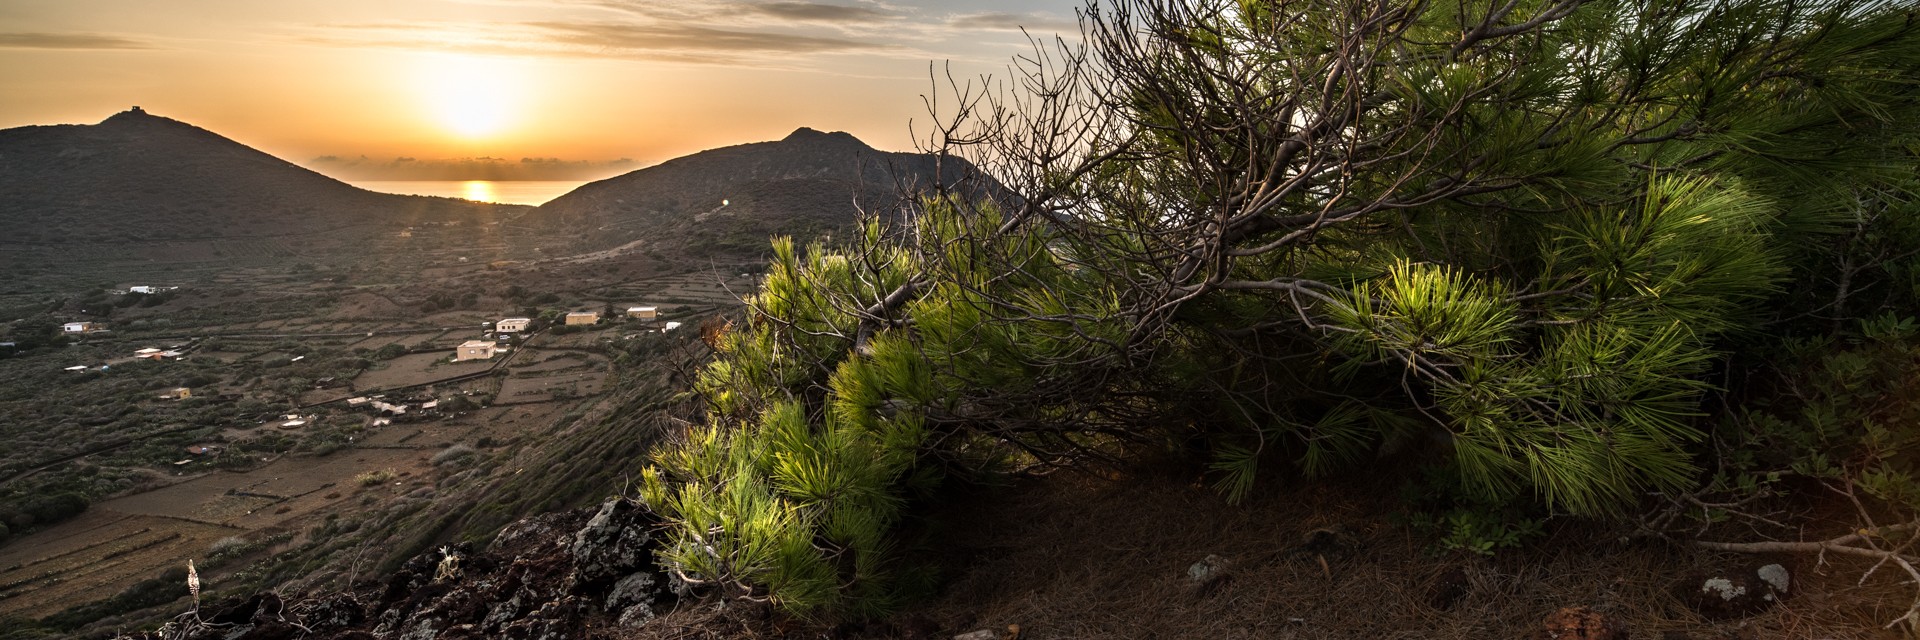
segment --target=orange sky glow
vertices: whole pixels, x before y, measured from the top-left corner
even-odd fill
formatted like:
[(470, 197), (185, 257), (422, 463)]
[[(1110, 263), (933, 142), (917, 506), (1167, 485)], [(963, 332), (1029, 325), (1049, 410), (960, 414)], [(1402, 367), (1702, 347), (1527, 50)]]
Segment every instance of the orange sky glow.
[(131, 106), (201, 126), (281, 157), (322, 169), (320, 158), (545, 158), (600, 162), (624, 158), (640, 167), (706, 148), (780, 138), (799, 126), (848, 131), (881, 149), (910, 150), (909, 119), (926, 120), (921, 96), (930, 90), (929, 63), (947, 64), (964, 76), (1003, 71), (1009, 58), (1030, 46), (1020, 27), (1038, 36), (1075, 33), (1072, 1), (823, 0), (819, 2), (747, 0), (341, 0), (266, 3), (253, 0), (92, 0), (13, 0), (0, 7), (0, 128), (37, 124), (94, 123)]

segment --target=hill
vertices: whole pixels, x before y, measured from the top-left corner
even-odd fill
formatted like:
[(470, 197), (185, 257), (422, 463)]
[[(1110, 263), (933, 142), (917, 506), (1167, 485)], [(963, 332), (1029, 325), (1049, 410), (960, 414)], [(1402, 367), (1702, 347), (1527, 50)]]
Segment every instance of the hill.
[(31, 265), (143, 262), (223, 262), (286, 259), (326, 260), (365, 253), (370, 238), (394, 236), (411, 225), (490, 225), (527, 208), (440, 198), (379, 194), (354, 187), (184, 122), (150, 114), (136, 107), (93, 125), (31, 126), (0, 130), (0, 225), (9, 230), (0, 241), (0, 264)]
[(538, 208), (528, 219), (547, 229), (576, 232), (577, 248), (602, 249), (637, 242), (646, 250), (671, 253), (677, 250), (757, 254), (765, 250), (768, 236), (787, 233), (803, 238), (847, 228), (860, 210), (876, 214), (898, 212), (904, 194), (936, 185), (954, 185), (973, 168), (962, 159), (924, 154), (877, 151), (846, 132), (821, 132), (804, 126), (781, 140), (738, 145), (701, 152), (583, 186)]

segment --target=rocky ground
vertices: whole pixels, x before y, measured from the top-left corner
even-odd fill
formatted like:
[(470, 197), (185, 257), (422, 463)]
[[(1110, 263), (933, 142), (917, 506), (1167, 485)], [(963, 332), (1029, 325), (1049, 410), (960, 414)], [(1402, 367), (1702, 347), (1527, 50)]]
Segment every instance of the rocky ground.
[(132, 640), (279, 640), (283, 639), (350, 640), (381, 638), (440, 640), (491, 638), (542, 640), (613, 637), (622, 624), (635, 627), (671, 608), (676, 598), (653, 560), (653, 517), (633, 502), (615, 499), (594, 510), (579, 510), (531, 517), (508, 526), (487, 551), (476, 553), (463, 546), (442, 547), (412, 559), (377, 587), (291, 603), (272, 593), (206, 603), (157, 631), (122, 637)]
[(616, 498), (594, 508), (535, 516), (512, 524), (484, 551), (444, 546), (414, 558), (384, 580), (344, 593), (294, 600), (271, 594), (207, 603), (158, 631), (122, 637), (131, 640), (593, 639), (620, 640), (769, 638), (1027, 640), (1063, 638), (1167, 638), (1648, 640), (1894, 639), (1906, 636), (1881, 627), (1911, 603), (1911, 587), (1884, 573), (1861, 579), (1867, 565), (1834, 558), (1757, 557), (1630, 541), (1592, 523), (1566, 522), (1530, 546), (1488, 558), (1436, 554), (1430, 541), (1395, 523), (1381, 491), (1309, 484), (1280, 486), (1242, 506), (1225, 505), (1205, 489), (1157, 480), (1053, 479), (946, 500), (929, 519), (920, 563), (940, 580), (938, 591), (888, 619), (838, 624), (789, 618), (760, 603), (721, 603), (688, 591), (654, 565), (657, 520), (638, 503)]

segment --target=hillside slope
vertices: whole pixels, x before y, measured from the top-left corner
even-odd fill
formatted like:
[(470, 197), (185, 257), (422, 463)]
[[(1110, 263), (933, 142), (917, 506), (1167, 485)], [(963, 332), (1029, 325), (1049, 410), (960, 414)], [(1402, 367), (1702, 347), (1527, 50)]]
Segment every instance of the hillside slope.
[(527, 209), (450, 199), (380, 194), (353, 187), (190, 124), (149, 114), (135, 107), (94, 125), (31, 126), (0, 130), (0, 224), (8, 228), (0, 261), (33, 259), (41, 264), (81, 261), (156, 260), (166, 262), (271, 257), (329, 258), (342, 249), (357, 254), (367, 239), (425, 223), (485, 226)]
[(906, 194), (937, 185), (953, 186), (973, 168), (962, 159), (925, 154), (876, 151), (850, 134), (801, 128), (779, 141), (744, 144), (705, 151), (581, 187), (542, 206), (527, 218), (547, 229), (574, 231), (579, 248), (602, 249), (638, 241), (658, 251), (690, 250), (756, 254), (765, 250), (768, 235), (789, 234), (804, 238), (847, 228), (861, 211), (886, 217), (898, 212)]

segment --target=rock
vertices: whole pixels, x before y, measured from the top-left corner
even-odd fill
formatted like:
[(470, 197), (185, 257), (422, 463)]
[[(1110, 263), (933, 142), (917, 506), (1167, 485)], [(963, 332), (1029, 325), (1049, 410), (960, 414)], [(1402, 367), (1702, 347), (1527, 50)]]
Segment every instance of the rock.
[(1190, 581), (1196, 584), (1205, 584), (1220, 579), (1228, 572), (1231, 562), (1225, 558), (1210, 554), (1200, 561), (1190, 565), (1186, 572)]
[(1563, 607), (1549, 615), (1543, 621), (1543, 628), (1535, 637), (1541, 640), (1628, 640), (1629, 634), (1624, 625), (1611, 617), (1583, 606)]
[(1783, 565), (1775, 563), (1749, 564), (1731, 569), (1690, 574), (1675, 586), (1678, 597), (1703, 616), (1712, 619), (1725, 619), (1752, 615), (1773, 606), (1790, 594), (1792, 585), (1791, 571)]
[(1205, 597), (1210, 595), (1231, 578), (1231, 561), (1220, 556), (1210, 554), (1200, 561), (1189, 566), (1186, 573), (1191, 586), (1190, 596)]
[(304, 625), (317, 632), (348, 628), (359, 624), (365, 620), (365, 610), (351, 593), (344, 593), (328, 597), (304, 606), (298, 612)]
[(607, 501), (585, 526), (575, 533), (569, 550), (574, 562), (575, 584), (582, 585), (610, 580), (651, 566), (653, 559), (650, 531), (656, 523), (651, 513), (632, 500), (614, 498)]
[(622, 611), (617, 620), (618, 625), (629, 628), (638, 628), (653, 620), (657, 616), (648, 604), (635, 604)]
[(1756, 575), (1771, 587), (1777, 598), (1783, 598), (1790, 593), (1791, 581), (1791, 573), (1785, 566), (1776, 563), (1762, 566), (1756, 570)]
[(638, 605), (652, 607), (657, 594), (664, 588), (652, 572), (638, 572), (621, 579), (610, 589), (605, 604), (605, 611), (623, 611), (632, 606)]

